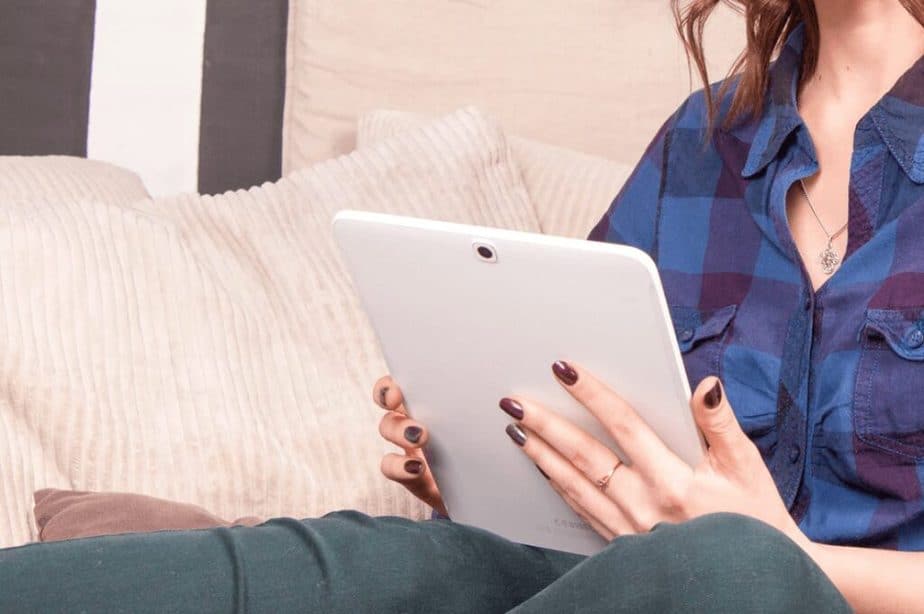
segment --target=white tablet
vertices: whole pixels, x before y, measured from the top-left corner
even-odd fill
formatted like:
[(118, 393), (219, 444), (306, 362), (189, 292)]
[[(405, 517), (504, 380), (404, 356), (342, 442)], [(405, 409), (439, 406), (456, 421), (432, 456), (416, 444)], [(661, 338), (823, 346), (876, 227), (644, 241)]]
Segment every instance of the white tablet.
[(510, 440), (504, 430), (512, 419), (497, 406), (502, 397), (519, 394), (549, 406), (617, 449), (613, 441), (584, 407), (572, 399), (552, 375), (551, 366), (557, 360), (573, 361), (585, 367), (625, 398), (680, 457), (693, 464), (701, 460), (704, 448), (689, 407), (690, 390), (655, 263), (642, 251), (626, 246), (368, 212), (340, 211), (333, 221), (334, 233), (364, 308), (378, 336), (390, 373), (402, 388), (408, 412), (431, 430), (426, 454), (451, 518), (526, 544), (584, 554), (596, 553), (606, 543), (559, 498), (529, 459)]

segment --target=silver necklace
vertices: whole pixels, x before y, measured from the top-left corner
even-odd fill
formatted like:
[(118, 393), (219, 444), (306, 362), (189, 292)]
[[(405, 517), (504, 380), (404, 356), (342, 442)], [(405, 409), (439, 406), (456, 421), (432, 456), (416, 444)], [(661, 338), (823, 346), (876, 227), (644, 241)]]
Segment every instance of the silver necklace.
[(825, 274), (830, 275), (836, 270), (841, 262), (841, 255), (833, 248), (833, 242), (847, 229), (849, 222), (844, 224), (839, 230), (832, 235), (828, 232), (817, 213), (810, 197), (807, 191), (804, 181), (800, 179), (799, 182), (801, 189), (810, 208), (818, 223), (828, 239), (826, 247), (820, 254), (820, 263)]

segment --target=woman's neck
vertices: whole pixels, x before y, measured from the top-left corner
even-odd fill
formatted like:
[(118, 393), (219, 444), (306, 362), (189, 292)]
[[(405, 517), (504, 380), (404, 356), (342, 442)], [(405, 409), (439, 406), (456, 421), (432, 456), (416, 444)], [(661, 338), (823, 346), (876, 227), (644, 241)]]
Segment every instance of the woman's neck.
[[(820, 44), (817, 68), (811, 80), (813, 87), (825, 90), (828, 97), (837, 100), (847, 97), (868, 107), (876, 103), (924, 52), (924, 27), (896, 0), (815, 0), (820, 32)], [(858, 92), (865, 92), (864, 101), (857, 100)]]

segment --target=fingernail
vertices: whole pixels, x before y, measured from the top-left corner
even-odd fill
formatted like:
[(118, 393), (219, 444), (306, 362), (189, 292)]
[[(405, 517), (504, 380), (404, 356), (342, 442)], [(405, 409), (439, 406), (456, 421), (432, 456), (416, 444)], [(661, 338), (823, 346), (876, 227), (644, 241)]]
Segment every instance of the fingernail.
[(515, 400), (505, 397), (500, 400), (499, 407), (516, 420), (521, 420), (524, 415), (523, 406)]
[(537, 463), (535, 466), (545, 479), (550, 480), (550, 476), (545, 472), (543, 470)]
[(417, 426), (408, 426), (404, 431), (404, 438), (411, 443), (416, 443), (419, 441), (422, 434), (422, 429)]
[(524, 445), (527, 437), (525, 432), (518, 425), (514, 424), (509, 424), (506, 428), (506, 432), (511, 439), (520, 446)]
[(708, 409), (714, 409), (718, 407), (722, 401), (723, 396), (721, 384), (717, 379), (715, 385), (705, 394), (704, 399), (705, 404)]
[(384, 386), (380, 389), (379, 396), (379, 403), (382, 408), (387, 408), (386, 400), (386, 396), (390, 386)]
[(417, 460), (409, 460), (405, 462), (404, 467), (406, 472), (411, 474), (416, 475), (420, 474), (423, 468), (421, 461)]
[(569, 386), (575, 384), (578, 379), (578, 374), (569, 364), (563, 361), (556, 361), (552, 366), (554, 374), (564, 383)]

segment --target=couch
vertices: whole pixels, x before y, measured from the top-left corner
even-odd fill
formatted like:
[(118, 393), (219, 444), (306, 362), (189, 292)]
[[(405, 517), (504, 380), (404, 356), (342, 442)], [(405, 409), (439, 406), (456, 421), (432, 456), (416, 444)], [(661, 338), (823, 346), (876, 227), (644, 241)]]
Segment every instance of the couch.
[[(203, 506), (221, 517), (314, 516), (340, 507), (420, 518), (429, 510), (378, 474), (378, 459), (391, 448), (376, 435), (380, 411), (371, 400), (372, 383), (388, 370), (331, 239), (329, 221), (339, 208), (364, 209), (577, 237), (585, 237), (623, 183), (648, 139), (690, 87), (665, 4), (590, 0), (568, 3), (515, 0), (491, 4), (442, 1), (294, 0), (290, 2), (281, 180), (212, 196), (190, 193), (151, 199), (135, 172), (102, 162), (68, 157), (0, 157), (0, 536), (0, 548), (39, 538), (32, 511), (33, 492), (46, 488), (134, 492)], [(731, 58), (734, 37), (721, 38)], [(729, 14), (718, 28), (737, 24)]]

